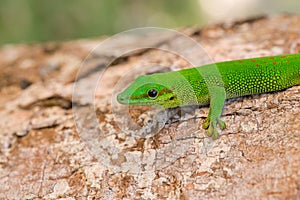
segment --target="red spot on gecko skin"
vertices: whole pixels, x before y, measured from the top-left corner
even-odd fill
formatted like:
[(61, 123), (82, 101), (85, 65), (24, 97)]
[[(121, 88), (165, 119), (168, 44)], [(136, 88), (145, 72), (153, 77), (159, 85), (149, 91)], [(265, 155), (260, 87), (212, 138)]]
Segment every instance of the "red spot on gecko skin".
[(255, 65), (259, 67), (260, 65), (261, 64), (257, 64)]
[(288, 56), (281, 56), (281, 58), (286, 58)]
[(286, 64), (289, 64), (290, 62), (291, 61), (286, 61)]
[(274, 65), (278, 64), (276, 63), (278, 62), (273, 62)]
[(274, 57), (271, 57), (268, 59), (273, 60), (274, 60)]
[(254, 59), (250, 61), (255, 62), (257, 61)]

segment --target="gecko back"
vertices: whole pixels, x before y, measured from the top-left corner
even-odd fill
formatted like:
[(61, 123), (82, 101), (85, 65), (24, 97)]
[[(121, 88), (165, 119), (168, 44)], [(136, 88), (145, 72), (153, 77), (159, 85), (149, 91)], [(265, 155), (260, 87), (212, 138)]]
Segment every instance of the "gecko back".
[(294, 54), (292, 55), (285, 55), (250, 59), (230, 61), (226, 62), (216, 63), (224, 83), (224, 87), (226, 91), (227, 98), (231, 98), (241, 96), (253, 94), (258, 94), (268, 92), (278, 91), (296, 85), (300, 84), (300, 54)]

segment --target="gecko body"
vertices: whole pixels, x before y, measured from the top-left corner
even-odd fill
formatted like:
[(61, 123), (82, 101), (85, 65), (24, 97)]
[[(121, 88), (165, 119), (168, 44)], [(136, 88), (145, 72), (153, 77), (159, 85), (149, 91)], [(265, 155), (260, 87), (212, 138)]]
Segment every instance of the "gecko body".
[(134, 105), (159, 106), (165, 108), (169, 108), (188, 105), (203, 105), (210, 104), (209, 114), (202, 127), (207, 130), (207, 135), (217, 139), (218, 135), (217, 124), (220, 129), (225, 129), (226, 125), (221, 119), (222, 110), (226, 99), (256, 94), (278, 91), (300, 84), (300, 54), (290, 54), (286, 55), (272, 56), (239, 60), (228, 61), (205, 65), (198, 67), (163, 73), (139, 76), (132, 84), (116, 97), (120, 104)]

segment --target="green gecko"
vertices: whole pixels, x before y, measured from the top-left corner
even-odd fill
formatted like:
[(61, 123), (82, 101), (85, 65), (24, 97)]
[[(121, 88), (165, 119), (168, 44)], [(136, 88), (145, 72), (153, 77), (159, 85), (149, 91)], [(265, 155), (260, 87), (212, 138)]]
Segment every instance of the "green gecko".
[(300, 53), (298, 54), (293, 54), (274, 56), (228, 61), (205, 65), (198, 67), (163, 73), (159, 73), (139, 76), (130, 86), (117, 96), (117, 101), (122, 104), (131, 105), (160, 106), (158, 107), (169, 108), (188, 105), (205, 105), (210, 104), (209, 113), (203, 125), (203, 129), (207, 129), (206, 134), (215, 139), (219, 137), (217, 126), (222, 130), (226, 128), (226, 124), (221, 119), (222, 110), (226, 99), (256, 94), (278, 91), (300, 84)]

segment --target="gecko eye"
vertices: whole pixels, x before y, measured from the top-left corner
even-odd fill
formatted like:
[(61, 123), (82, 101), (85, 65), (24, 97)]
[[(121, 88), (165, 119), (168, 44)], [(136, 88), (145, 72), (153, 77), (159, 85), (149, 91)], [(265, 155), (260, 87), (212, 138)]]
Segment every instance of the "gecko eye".
[(156, 98), (158, 94), (157, 90), (153, 89), (152, 89), (148, 91), (148, 96), (153, 99), (154, 98)]

